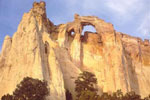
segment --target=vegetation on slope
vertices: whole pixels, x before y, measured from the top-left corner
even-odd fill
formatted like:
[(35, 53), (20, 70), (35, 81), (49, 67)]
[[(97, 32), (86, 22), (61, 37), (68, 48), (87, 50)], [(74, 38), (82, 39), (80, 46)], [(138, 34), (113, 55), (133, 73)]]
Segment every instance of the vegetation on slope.
[(21, 81), (21, 83), (19, 85), (18, 84), (16, 89), (13, 93), (13, 95), (8, 94), (3, 96), (1, 99), (2, 100), (45, 100), (45, 96), (49, 94), (49, 92), (47, 86), (47, 82), (36, 79), (30, 78), (31, 77), (27, 77), (22, 80), (24, 81)]
[(97, 93), (96, 84), (97, 86), (97, 78), (96, 80), (95, 75), (89, 72), (84, 71), (86, 72), (81, 73), (76, 81), (75, 80), (76, 86), (75, 90), (77, 93), (77, 99), (75, 100), (150, 100), (150, 96), (143, 99), (142, 99), (140, 95), (137, 94), (133, 91), (130, 92), (125, 94), (124, 96), (121, 90), (119, 90), (111, 94), (107, 93), (103, 93), (100, 97)]
[[(76, 85), (75, 90), (77, 94), (76, 96), (76, 100), (150, 100), (150, 96), (146, 97), (147, 98), (142, 99), (140, 95), (136, 94), (134, 91), (128, 92), (130, 93), (123, 94), (121, 90), (119, 90), (111, 94), (107, 93), (103, 93), (101, 96), (97, 94), (98, 91), (96, 87), (97, 85), (97, 80), (94, 74), (90, 73), (91, 72), (83, 71), (85, 72), (81, 73), (75, 82)], [(13, 95), (7, 94), (2, 97), (1, 100), (46, 100), (45, 98), (49, 93), (47, 86), (47, 82), (46, 81), (42, 81), (37, 79), (29, 78), (31, 77), (27, 77), (23, 79), (17, 87), (15, 91), (14, 90)], [(72, 95), (69, 91), (70, 90), (66, 90), (66, 100), (73, 100)]]

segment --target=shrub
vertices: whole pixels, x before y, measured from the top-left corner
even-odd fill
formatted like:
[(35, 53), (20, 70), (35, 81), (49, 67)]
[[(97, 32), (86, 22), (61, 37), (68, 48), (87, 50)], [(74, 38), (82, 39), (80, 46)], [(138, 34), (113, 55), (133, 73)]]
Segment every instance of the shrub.
[(90, 73), (91, 72), (83, 71), (85, 72), (81, 73), (75, 82), (76, 85), (75, 90), (77, 94), (77, 100), (86, 100), (88, 98), (92, 98), (90, 96), (96, 95), (97, 89), (95, 87), (97, 83), (97, 79), (96, 79), (94, 74)]
[(45, 100), (45, 96), (49, 94), (48, 88), (47, 87), (47, 83), (44, 81), (40, 81), (42, 80), (35, 79), (28, 77), (27, 77), (23, 79), (24, 80), (19, 83), (21, 84), (18, 84), (16, 89), (13, 93), (13, 95), (9, 95), (8, 93), (8, 95), (4, 95), (2, 98), (2, 100)]

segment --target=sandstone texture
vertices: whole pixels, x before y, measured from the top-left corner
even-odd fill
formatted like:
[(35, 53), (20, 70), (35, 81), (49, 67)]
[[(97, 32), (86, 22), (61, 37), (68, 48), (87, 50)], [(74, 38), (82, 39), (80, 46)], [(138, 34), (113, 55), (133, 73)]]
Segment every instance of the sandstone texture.
[[(75, 86), (74, 82), (77, 78), (80, 73), (84, 71), (88, 71), (93, 73), (96, 75), (98, 82), (97, 86), (100, 95), (103, 92), (107, 92), (111, 93), (119, 89), (120, 89), (125, 93), (130, 91), (134, 91), (138, 94), (145, 96), (149, 95), (150, 93), (150, 44), (149, 40), (142, 40), (138, 38), (127, 35), (120, 32), (116, 32), (112, 24), (105, 21), (94, 16), (80, 16), (77, 14), (74, 15), (74, 21), (65, 24), (55, 25), (48, 19), (46, 15), (45, 2), (39, 2), (41, 3), (34, 2), (33, 7), (29, 12), (24, 14), (17, 31), (12, 37), (7, 36), (5, 37), (2, 49), (0, 56), (0, 97), (5, 94), (13, 92), (17, 85), (23, 78), (27, 76), (40, 79), (48, 81), (48, 85), (50, 90), (50, 94), (47, 98), (47, 100), (66, 100), (65, 94), (66, 88), (72, 93), (75, 99)], [(96, 28), (96, 33), (86, 31), (83, 35), (81, 34), (85, 25), (91, 25)]]

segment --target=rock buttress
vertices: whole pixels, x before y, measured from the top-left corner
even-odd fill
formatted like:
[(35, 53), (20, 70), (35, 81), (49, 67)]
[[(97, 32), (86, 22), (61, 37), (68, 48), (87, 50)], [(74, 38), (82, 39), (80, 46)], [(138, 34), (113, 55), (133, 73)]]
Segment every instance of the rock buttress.
[[(36, 78), (41, 80), (45, 79), (48, 83), (48, 86), (50, 90), (50, 93), (46, 100), (65, 100), (65, 93), (63, 75), (55, 55), (54, 46), (55, 43), (53, 41), (49, 42), (51, 40), (50, 36), (49, 36), (52, 30), (51, 30), (54, 26), (52, 22), (49, 21), (46, 16), (45, 2), (41, 2), (39, 3), (35, 2), (32, 9), (27, 13), (25, 13), (18, 27), (18, 31), (14, 34), (12, 38), (8, 37), (8, 36), (5, 38), (2, 50), (2, 53), (0, 57), (0, 74), (1, 72), (0, 79), (0, 97), (4, 95), (5, 94), (10, 93), (10, 94), (15, 90), (16, 86), (19, 82), (23, 80), (23, 78), (27, 76), (29, 77)], [(47, 47), (47, 52), (46, 50)]]

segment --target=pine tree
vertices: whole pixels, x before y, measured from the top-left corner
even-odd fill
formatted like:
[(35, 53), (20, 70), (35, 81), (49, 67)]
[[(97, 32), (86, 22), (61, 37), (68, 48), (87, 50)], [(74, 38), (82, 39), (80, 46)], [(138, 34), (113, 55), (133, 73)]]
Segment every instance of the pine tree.
[(22, 80), (20, 84), (18, 84), (16, 89), (13, 93), (13, 95), (9, 95), (9, 94), (2, 96), (1, 100), (45, 100), (45, 96), (49, 94), (49, 92), (47, 86), (47, 82), (36, 79), (30, 78), (31, 77), (27, 77)]
[(15, 98), (15, 99), (19, 99), (20, 98), (22, 100), (44, 100), (44, 98), (47, 94), (48, 95), (49, 92), (47, 88), (47, 83), (44, 81), (40, 81), (42, 80), (34, 79), (29, 77), (25, 77), (27, 78), (24, 78), (22, 82), (18, 85), (17, 84), (17, 88), (14, 92), (13, 94)]
[(95, 88), (97, 83), (97, 79), (96, 79), (94, 74), (90, 73), (91, 72), (83, 71), (85, 72), (81, 73), (75, 82), (76, 85), (75, 90), (77, 93), (77, 100), (87, 100), (85, 99), (89, 100), (91, 100), (86, 98), (91, 98), (88, 96), (94, 96), (92, 95), (97, 96), (97, 89)]

